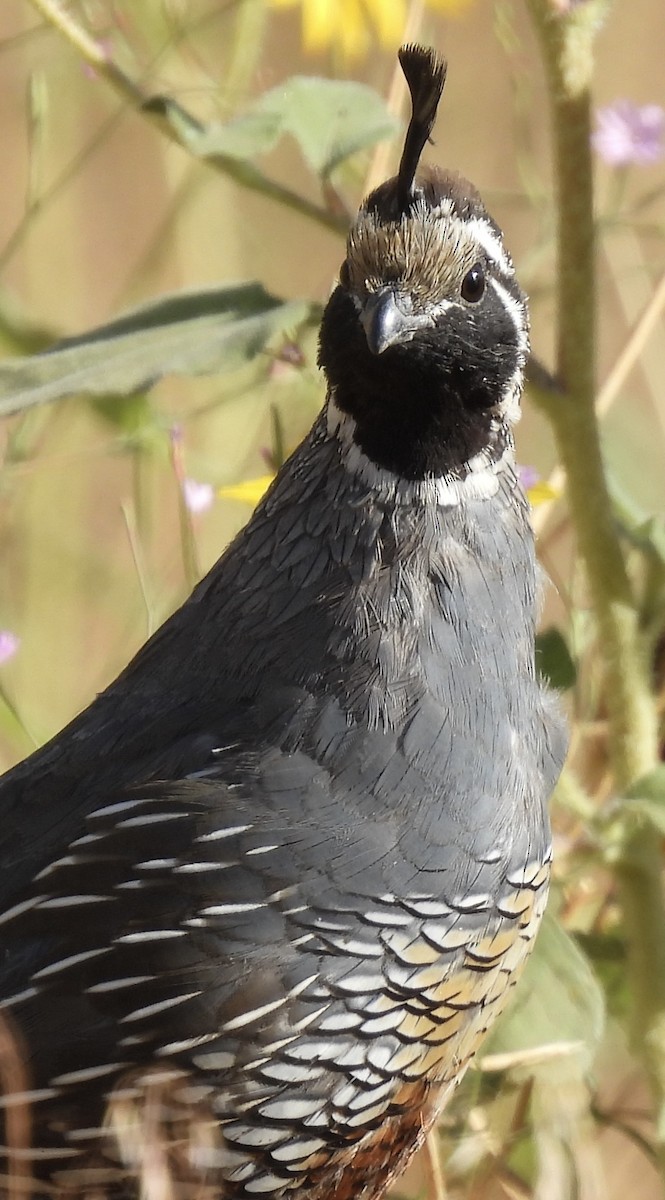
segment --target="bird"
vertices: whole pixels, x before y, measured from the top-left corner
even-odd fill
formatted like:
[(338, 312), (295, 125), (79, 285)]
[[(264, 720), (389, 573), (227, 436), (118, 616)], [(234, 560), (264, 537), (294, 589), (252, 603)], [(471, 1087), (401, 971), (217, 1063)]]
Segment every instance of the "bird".
[(397, 174), (366, 197), (348, 234), (345, 258), (322, 318), (318, 360), (328, 388), (323, 409), (245, 526), (190, 596), (86, 710), (0, 781), (0, 1015), (14, 1042), (19, 1068), (1, 1100), (5, 1172), (32, 1172), (36, 1196), (55, 1186), (68, 1195), (378, 1200), (424, 1140), (505, 1004), (528, 956), (546, 903), (552, 852), (547, 806), (566, 752), (565, 722), (534, 664), (539, 583), (529, 511), (516, 468), (512, 427), (518, 416), (529, 342), (528, 307), (500, 231), (472, 184), (449, 170), (420, 164), (444, 87), (447, 64), (432, 48), (409, 44), (398, 52), (412, 107)]

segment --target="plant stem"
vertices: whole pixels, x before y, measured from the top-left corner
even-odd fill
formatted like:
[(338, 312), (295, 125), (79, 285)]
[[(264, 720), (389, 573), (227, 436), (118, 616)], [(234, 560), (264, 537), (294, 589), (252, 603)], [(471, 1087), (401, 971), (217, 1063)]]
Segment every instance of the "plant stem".
[[(658, 328), (665, 305), (665, 272), (662, 272), (646, 305), (631, 329), (627, 338), (597, 394), (595, 408), (598, 418), (604, 417), (614, 403), (649, 340)], [(542, 392), (556, 391), (556, 380), (549, 376), (540, 363), (532, 358), (529, 364), (528, 382), (542, 400)], [(551, 507), (557, 501), (549, 501), (539, 507), (534, 516), (534, 525), (537, 534), (545, 526)], [(551, 473), (548, 482), (555, 492), (561, 491), (565, 481), (564, 472), (558, 465)], [(548, 527), (548, 538), (555, 538), (568, 519), (564, 516), (553, 526)]]
[[(191, 155), (191, 151), (176, 125), (168, 119), (168, 106), (161, 97), (151, 97), (112, 60), (104, 48), (63, 9), (59, 0), (30, 0), (33, 6), (49, 24), (68, 40), (70, 44), (89, 66), (112, 87), (125, 103), (144, 119), (150, 122), (166, 137)], [(345, 234), (348, 227), (348, 220), (311, 201), (266, 175), (255, 165), (235, 159), (228, 155), (213, 155), (201, 160), (247, 189), (258, 193), (292, 210), (337, 234)], [(183, 118), (183, 124), (196, 125), (196, 121), (178, 104), (178, 108)]]
[[(658, 764), (657, 710), (650, 683), (650, 671), (639, 627), (639, 615), (614, 521), (600, 449), (599, 427), (595, 410), (595, 328), (596, 300), (590, 106), (594, 37), (609, 7), (609, 0), (589, 0), (573, 5), (547, 0), (526, 0), (542, 45), (551, 106), (556, 190), (558, 266), (557, 299), (557, 376), (564, 390), (561, 396), (541, 396), (541, 402), (552, 422), (567, 480), (570, 509), (588, 578), (605, 670), (605, 693), (611, 732), (609, 741), (616, 785), (620, 795)], [(648, 1070), (657, 1106), (662, 1165), (665, 1169), (665, 910), (661, 881), (661, 858), (658, 836), (643, 828), (631, 838), (619, 870), (633, 994), (632, 1037)]]
[(605, 656), (613, 736), (611, 740), (617, 784), (622, 790), (653, 768), (657, 761), (656, 721), (647, 668), (638, 629), (638, 616), (615, 524), (601, 455), (599, 429), (595, 411), (595, 310), (596, 306), (593, 201), (590, 144), (590, 90), (593, 36), (607, 0), (588, 0), (566, 16), (553, 17), (547, 0), (528, 0), (543, 42), (552, 103), (557, 198), (558, 281), (557, 285), (558, 345), (556, 374), (563, 386), (563, 394), (544, 402), (553, 425), (567, 477), (570, 505), (587, 574)]

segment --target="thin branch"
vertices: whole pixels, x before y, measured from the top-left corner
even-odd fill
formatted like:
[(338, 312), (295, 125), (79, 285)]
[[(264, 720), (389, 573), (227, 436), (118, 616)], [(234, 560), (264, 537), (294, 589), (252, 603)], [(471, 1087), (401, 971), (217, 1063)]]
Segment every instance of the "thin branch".
[(600, 415), (604, 415), (617, 397), (630, 373), (639, 359), (649, 339), (656, 328), (665, 307), (665, 273), (664, 271), (653, 293), (633, 328), (624, 347), (613, 366), (598, 396), (597, 411)]
[[(168, 118), (166, 105), (147, 93), (110, 58), (104, 47), (93, 38), (63, 8), (59, 0), (30, 0), (33, 6), (51, 26), (63, 36), (90, 67), (112, 87), (126, 105), (157, 128), (160, 133), (189, 154), (191, 150), (177, 128)], [(337, 234), (344, 234), (349, 223), (343, 218), (310, 201), (266, 175), (253, 164), (244, 163), (226, 155), (213, 155), (200, 160), (245, 188), (277, 202)], [(178, 105), (185, 122), (192, 127), (197, 123), (194, 118)]]
[[(27, 1200), (33, 1195), (30, 1158), (32, 1115), (29, 1102), (25, 1100), (19, 1103), (9, 1104), (6, 1111), (7, 1169), (7, 1200)], [(25, 1095), (29, 1091), (30, 1081), (26, 1053), (18, 1032), (12, 1023), (8, 1013), (0, 1015), (0, 1094), (4, 1097)]]
[[(663, 272), (647, 304), (632, 329), (597, 396), (595, 408), (599, 417), (605, 416), (620, 393), (628, 377), (638, 361), (648, 341), (656, 329), (665, 308), (665, 272)], [(541, 368), (549, 382), (545, 386), (538, 370), (530, 379), (537, 391), (542, 403), (548, 391), (553, 395), (557, 390), (555, 382), (545, 368)], [(537, 533), (542, 530), (553, 507), (558, 501), (549, 501), (539, 506), (534, 516), (534, 525)], [(561, 492), (565, 485), (565, 471), (558, 465), (549, 476), (548, 482), (554, 491)], [(548, 532), (554, 537), (568, 521), (567, 515)]]
[(125, 503), (121, 503), (121, 510), (124, 521), (133, 562), (146, 615), (146, 629), (148, 638), (152, 635), (157, 625), (154, 609), (150, 599), (143, 549), (138, 529), (138, 525), (133, 507)]
[(447, 1200), (447, 1191), (441, 1163), (439, 1139), (437, 1129), (433, 1128), (427, 1134), (422, 1150), (424, 1159), (426, 1180), (426, 1192), (427, 1200)]

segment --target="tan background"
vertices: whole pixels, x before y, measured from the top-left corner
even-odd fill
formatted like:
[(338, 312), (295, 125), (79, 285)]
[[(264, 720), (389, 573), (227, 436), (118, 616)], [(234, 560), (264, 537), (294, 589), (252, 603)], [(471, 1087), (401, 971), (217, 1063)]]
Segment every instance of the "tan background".
[[(26, 339), (33, 327), (61, 334), (77, 332), (167, 290), (255, 277), (284, 297), (326, 298), (344, 252), (340, 240), (303, 219), (242, 190), (164, 141), (92, 76), (56, 34), (43, 30), (28, 0), (0, 2), (0, 319), (18, 322)], [(155, 427), (140, 453), (84, 401), (72, 399), (0, 425), (0, 626), (21, 634), (21, 651), (0, 673), (0, 763), (4, 767), (55, 732), (109, 680), (147, 635), (149, 623), (124, 516), (143, 512), (141, 550), (153, 621), (161, 619), (186, 592), (177, 525), (176, 484), (168, 454), (168, 426), (182, 422), (188, 475), (218, 485), (265, 472), (261, 450), (270, 443), (269, 401), (276, 400), (291, 442), (302, 433), (316, 406), (314, 346), (308, 343), (305, 372), (285, 371), (272, 389), (234, 398), (216, 379), (165, 382), (154, 392)], [(423, 31), (450, 59), (449, 77), (432, 156), (474, 180), (503, 229), (532, 300), (533, 346), (546, 363), (552, 355), (552, 220), (547, 117), (538, 53), (521, 3), (476, 0), (459, 19), (426, 17)], [(227, 88), (238, 21), (260, 24), (260, 7), (203, 0), (162, 5), (155, 0), (98, 1), (70, 7), (113, 45), (123, 66), (153, 90), (172, 93), (202, 118), (228, 118), (248, 98), (294, 73), (344, 74), (332, 55), (307, 57), (301, 48), (298, 12), (267, 13), (263, 39), (244, 87)], [(603, 224), (599, 264), (601, 287), (598, 378), (605, 379), (665, 266), (665, 168), (662, 164), (629, 172), (619, 216)], [(607, 460), (629, 496), (648, 513), (665, 509), (665, 341), (661, 322), (605, 423)], [(664, 103), (665, 11), (663, 0), (622, 0), (598, 41), (597, 103), (626, 96), (639, 103)], [(603, 1134), (598, 1144), (609, 1169), (598, 1199), (656, 1196), (654, 1178), (642, 1155), (618, 1134)], [(559, 587), (547, 610), (560, 615), (580, 593), (567, 528), (557, 519), (542, 538), (543, 556)], [(208, 566), (248, 514), (247, 506), (220, 499), (194, 523), (201, 568)], [(528, 404), (518, 435), (520, 459), (547, 474), (556, 461), (549, 429)], [(642, 1104), (617, 1040), (602, 1069), (606, 1102), (625, 1094), (628, 1107)], [(292, 145), (285, 145), (264, 163), (266, 170), (314, 198), (318, 189)], [(388, 93), (395, 55), (375, 46), (369, 57), (344, 72)], [(370, 157), (360, 155), (339, 184), (351, 209), (360, 199)], [(611, 217), (616, 185), (603, 165), (598, 168), (598, 210)], [(17, 340), (0, 336), (0, 350), (16, 352)], [(25, 222), (26, 202), (44, 200)]]

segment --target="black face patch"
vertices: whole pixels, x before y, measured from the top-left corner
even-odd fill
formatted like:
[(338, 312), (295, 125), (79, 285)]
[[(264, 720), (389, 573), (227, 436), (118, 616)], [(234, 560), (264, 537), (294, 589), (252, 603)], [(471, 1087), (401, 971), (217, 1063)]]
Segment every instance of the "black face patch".
[[(354, 417), (356, 442), (375, 463), (409, 479), (464, 470), (469, 459), (490, 446), (499, 424), (506, 423), (505, 409), (517, 401), (528, 340), (528, 311), (499, 231), (472, 185), (454, 173), (432, 170), (419, 176), (407, 213), (400, 211), (397, 179), (389, 180), (367, 198), (349, 235), (342, 287), (333, 294), (323, 318), (320, 342), (320, 362), (334, 391), (336, 405)], [(370, 326), (379, 299), (388, 296), (392, 322), (388, 339), (374, 339)]]
[(410, 480), (459, 471), (474, 455), (491, 446), (497, 430), (497, 403), (521, 364), (515, 325), (494, 291), (475, 308), (473, 321), (464, 307), (452, 307), (430, 328), (419, 330), (409, 341), (389, 347), (381, 355), (371, 354), (352, 298), (339, 287), (329, 301), (322, 325), (319, 355), (339, 408), (353, 416), (356, 423), (355, 438), (361, 449), (374, 463)]
[[(476, 191), (459, 176), (441, 172), (430, 172), (419, 180), (409, 215), (394, 215), (396, 180), (391, 180), (371, 195), (362, 207), (348, 237), (344, 284), (361, 301), (371, 292), (388, 283), (397, 283), (407, 295), (414, 310), (422, 312), (442, 301), (459, 299), (466, 276), (476, 267), (494, 274), (520, 303), (524, 300), (515, 279), (512, 263), (503, 245), (500, 231), (487, 213)], [(526, 311), (519, 320), (526, 327)]]

